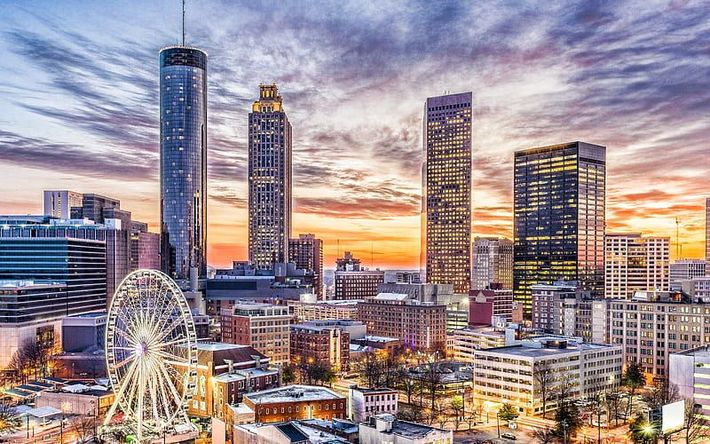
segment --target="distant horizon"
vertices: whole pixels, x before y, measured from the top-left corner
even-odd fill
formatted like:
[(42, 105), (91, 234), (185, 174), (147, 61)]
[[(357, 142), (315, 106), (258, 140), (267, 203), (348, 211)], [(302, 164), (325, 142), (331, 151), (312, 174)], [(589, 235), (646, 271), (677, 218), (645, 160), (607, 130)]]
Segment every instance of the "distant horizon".
[[(293, 236), (309, 232), (324, 240), (325, 264), (334, 263), (339, 251), (349, 250), (368, 264), (371, 254), (380, 268), (415, 269), (419, 265), (421, 126), (424, 100), (445, 92), (473, 91), (473, 236), (512, 236), (513, 151), (577, 140), (607, 146), (607, 231), (671, 237), (671, 259), (676, 259), (676, 217), (680, 217), (681, 258), (704, 257), (705, 198), (710, 195), (707, 141), (710, 137), (706, 46), (701, 36), (710, 33), (704, 2), (662, 1), (585, 2), (409, 2), (387, 7), (373, 2), (300, 2), (272, 4), (242, 0), (228, 3), (193, 0), (187, 2), (186, 43), (208, 52), (208, 265), (221, 269), (246, 258), (247, 230), (247, 116), (261, 82), (277, 83), (293, 128), (294, 182)], [(181, 3), (173, 0), (105, 2), (4, 2), (0, 54), (6, 64), (0, 85), (0, 175), (5, 179), (0, 214), (41, 214), (43, 189), (62, 189), (113, 196), (137, 219), (159, 232), (159, 49), (177, 42), (181, 35)]]

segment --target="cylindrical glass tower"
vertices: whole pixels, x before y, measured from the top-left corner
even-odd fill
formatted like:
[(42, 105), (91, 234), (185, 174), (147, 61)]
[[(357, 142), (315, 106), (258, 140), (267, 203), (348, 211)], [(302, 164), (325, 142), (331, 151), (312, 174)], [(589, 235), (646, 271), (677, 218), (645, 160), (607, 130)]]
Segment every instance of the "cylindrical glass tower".
[(175, 279), (185, 280), (190, 278), (190, 269), (195, 268), (199, 277), (206, 277), (207, 197), (206, 180), (207, 146), (207, 54), (201, 50), (184, 46), (172, 46), (160, 50), (160, 112), (161, 162), (160, 166), (161, 192), (161, 246), (163, 271)]

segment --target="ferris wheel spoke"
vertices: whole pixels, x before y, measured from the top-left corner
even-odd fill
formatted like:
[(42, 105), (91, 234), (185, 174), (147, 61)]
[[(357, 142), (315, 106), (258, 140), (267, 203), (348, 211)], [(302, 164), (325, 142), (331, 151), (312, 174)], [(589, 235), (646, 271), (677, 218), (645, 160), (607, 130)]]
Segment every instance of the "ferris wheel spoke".
[(130, 355), (129, 357), (125, 359), (114, 365), (114, 369), (117, 370), (132, 362), (135, 362), (135, 355)]
[(160, 334), (157, 339), (158, 343), (162, 341), (174, 332), (175, 328), (184, 323), (184, 319), (179, 316), (174, 318), (170, 324)]
[(158, 366), (163, 375), (164, 379), (165, 386), (166, 388), (173, 398), (177, 405), (181, 405), (183, 401), (179, 391), (175, 385), (168, 371), (164, 365), (160, 361)]
[(186, 357), (182, 356), (178, 356), (169, 352), (161, 350), (154, 352), (157, 354), (161, 357), (165, 359), (167, 362), (176, 364), (181, 365), (181, 366), (186, 365)]

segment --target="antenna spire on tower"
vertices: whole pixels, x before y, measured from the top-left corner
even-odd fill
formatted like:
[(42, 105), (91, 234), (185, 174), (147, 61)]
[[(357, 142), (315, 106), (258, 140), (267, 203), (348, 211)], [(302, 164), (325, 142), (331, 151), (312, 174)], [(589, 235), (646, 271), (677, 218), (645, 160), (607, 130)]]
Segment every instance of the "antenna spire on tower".
[(185, 0), (182, 0), (182, 46), (185, 46)]

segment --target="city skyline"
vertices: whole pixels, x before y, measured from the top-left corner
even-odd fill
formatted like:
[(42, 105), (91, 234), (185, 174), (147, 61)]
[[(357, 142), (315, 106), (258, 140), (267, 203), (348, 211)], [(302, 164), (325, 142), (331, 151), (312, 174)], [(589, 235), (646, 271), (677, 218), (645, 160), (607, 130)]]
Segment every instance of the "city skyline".
[[(208, 187), (209, 265), (223, 266), (247, 256), (247, 120), (254, 89), (261, 82), (276, 82), (287, 104), (293, 125), (294, 203), (293, 233), (314, 232), (325, 241), (326, 268), (332, 268), (336, 256), (346, 250), (378, 266), (415, 268), (418, 262), (422, 100), (444, 92), (473, 91), (473, 235), (512, 236), (513, 151), (579, 139), (607, 147), (607, 229), (671, 237), (675, 257), (675, 217), (681, 217), (682, 257), (703, 257), (706, 184), (710, 168), (697, 160), (705, 154), (708, 129), (701, 120), (710, 96), (702, 86), (707, 67), (697, 36), (708, 30), (699, 4), (676, 2), (632, 4), (525, 7), (506, 12), (504, 5), (481, 5), (485, 15), (466, 9), (467, 3), (449, 3), (435, 10), (413, 3), (399, 10), (354, 4), (329, 4), (309, 6), (288, 4), (278, 10), (245, 3), (230, 7), (235, 17), (220, 15), (221, 5), (191, 1), (188, 5), (187, 42), (208, 52), (210, 59), (208, 110), (209, 146)], [(38, 2), (43, 8), (10, 7), (3, 18), (2, 53), (10, 68), (0, 83), (0, 171), (13, 185), (0, 204), (0, 213), (41, 213), (41, 192), (47, 188), (113, 195), (156, 232), (159, 228), (159, 176), (158, 50), (180, 38), (180, 12), (173, 1), (147, 4), (139, 17), (132, 17), (129, 1), (112, 7), (107, 15), (90, 3), (75, 2), (64, 8), (62, 23), (52, 17), (54, 5)], [(272, 35), (239, 25), (273, 13)], [(557, 9), (560, 24), (550, 21)]]

